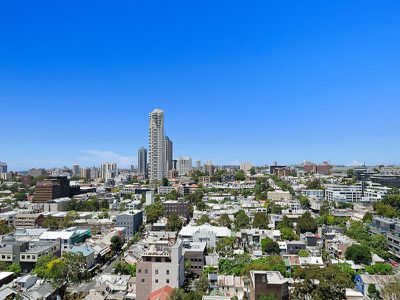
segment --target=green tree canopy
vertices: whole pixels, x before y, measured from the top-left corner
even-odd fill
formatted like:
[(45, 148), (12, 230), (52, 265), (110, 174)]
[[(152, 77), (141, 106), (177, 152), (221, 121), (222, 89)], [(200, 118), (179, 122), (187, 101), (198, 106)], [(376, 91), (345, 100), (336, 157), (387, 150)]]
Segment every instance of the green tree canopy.
[(172, 213), (168, 219), (166, 227), (168, 231), (178, 231), (182, 228), (183, 224), (183, 222), (178, 215), (174, 213), (173, 215)]
[(280, 253), (279, 244), (271, 239), (267, 237), (261, 240), (261, 245), (262, 251), (268, 254), (278, 254)]
[(242, 210), (240, 210), (234, 214), (234, 224), (235, 230), (239, 231), (240, 229), (244, 229), (249, 227), (250, 223), (250, 219), (247, 214)]
[[(296, 282), (291, 294), (291, 299), (299, 300), (308, 299), (329, 299), (346, 300), (346, 288), (350, 288), (353, 287), (353, 283), (349, 274), (341, 270), (340, 266), (334, 265), (330, 265), (324, 268), (310, 267), (300, 268), (296, 268), (293, 273), (293, 279), (301, 279), (304, 281)], [(315, 280), (319, 280), (318, 284)]]
[(111, 238), (111, 248), (113, 251), (118, 253), (119, 252), (122, 250), (123, 242), (121, 238), (118, 236), (116, 235)]
[(297, 228), (300, 233), (304, 233), (309, 232), (315, 233), (317, 230), (317, 225), (314, 218), (311, 216), (310, 212), (305, 212), (298, 220), (297, 224)]
[(372, 260), (371, 253), (370, 249), (367, 246), (363, 245), (355, 244), (347, 248), (345, 255), (346, 259), (354, 261), (354, 263), (359, 264), (370, 264)]
[(136, 265), (134, 264), (129, 264), (123, 261), (120, 261), (116, 263), (113, 270), (113, 274), (130, 275), (133, 277), (137, 276), (136, 275)]
[(146, 219), (147, 223), (154, 223), (158, 221), (158, 219), (164, 215), (165, 208), (160, 201), (157, 201), (152, 204), (145, 207), (145, 211)]
[(256, 212), (254, 215), (254, 217), (252, 225), (253, 228), (266, 229), (268, 229), (269, 219), (267, 214), (262, 212)]
[(227, 214), (221, 214), (220, 218), (218, 220), (218, 224), (219, 222), (220, 226), (224, 226), (230, 228), (231, 228), (232, 221)]

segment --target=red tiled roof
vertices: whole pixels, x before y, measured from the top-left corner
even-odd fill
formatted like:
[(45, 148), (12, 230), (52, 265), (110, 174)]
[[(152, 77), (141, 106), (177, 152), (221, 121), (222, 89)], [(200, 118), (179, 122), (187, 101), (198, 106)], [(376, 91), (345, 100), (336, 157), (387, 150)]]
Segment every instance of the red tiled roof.
[(168, 300), (171, 293), (172, 293), (173, 289), (173, 288), (168, 285), (166, 285), (150, 293), (149, 300)]

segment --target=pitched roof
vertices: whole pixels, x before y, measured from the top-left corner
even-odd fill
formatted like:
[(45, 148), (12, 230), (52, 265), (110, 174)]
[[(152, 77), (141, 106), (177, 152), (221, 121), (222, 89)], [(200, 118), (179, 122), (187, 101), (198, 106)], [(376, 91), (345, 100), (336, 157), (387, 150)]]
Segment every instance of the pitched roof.
[(165, 285), (160, 288), (150, 293), (149, 300), (168, 300), (173, 290), (173, 288), (168, 285)]

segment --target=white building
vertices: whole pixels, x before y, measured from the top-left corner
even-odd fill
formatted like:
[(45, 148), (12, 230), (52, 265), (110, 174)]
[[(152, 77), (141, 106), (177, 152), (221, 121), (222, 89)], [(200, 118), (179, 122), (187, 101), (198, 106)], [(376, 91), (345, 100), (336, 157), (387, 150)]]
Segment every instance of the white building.
[(245, 173), (249, 173), (251, 168), (252, 168), (252, 163), (250, 162), (242, 162), (240, 165), (240, 170), (244, 171)]
[(226, 227), (214, 226), (207, 223), (199, 226), (193, 226), (189, 225), (182, 228), (178, 235), (178, 237), (184, 241), (197, 242), (203, 242), (207, 243), (207, 246), (211, 248), (215, 248), (217, 243), (219, 239), (225, 237), (229, 237), (232, 235), (230, 229)]
[(117, 164), (115, 163), (111, 163), (107, 162), (102, 164), (101, 167), (100, 175), (102, 179), (106, 180), (114, 178), (117, 174)]
[(371, 182), (367, 182), (363, 190), (362, 185), (349, 185), (351, 186), (344, 185), (328, 185), (325, 191), (325, 199), (329, 201), (342, 202), (361, 202), (368, 203), (380, 201), (386, 194), (390, 189), (390, 188), (376, 184), (372, 184)]
[(177, 163), (177, 170), (179, 175), (187, 175), (192, 168), (192, 159), (189, 157), (179, 157)]
[(162, 180), (165, 174), (164, 169), (165, 165), (164, 158), (165, 160), (164, 149), (165, 145), (164, 134), (164, 114), (163, 110), (155, 109), (149, 115), (149, 179), (153, 182), (157, 182)]

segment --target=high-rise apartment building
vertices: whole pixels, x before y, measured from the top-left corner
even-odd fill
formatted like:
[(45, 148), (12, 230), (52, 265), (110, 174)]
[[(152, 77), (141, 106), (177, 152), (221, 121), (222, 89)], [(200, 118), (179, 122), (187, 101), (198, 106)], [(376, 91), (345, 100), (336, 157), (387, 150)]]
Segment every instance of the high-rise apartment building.
[(165, 175), (164, 166), (165, 168), (164, 157), (165, 136), (164, 133), (164, 114), (163, 110), (155, 109), (149, 115), (149, 178), (152, 183), (156, 183), (161, 181)]
[(209, 161), (204, 165), (204, 169), (205, 173), (206, 173), (210, 176), (214, 175), (215, 168), (214, 167), (214, 166), (211, 161)]
[(169, 138), (168, 136), (165, 136), (164, 154), (165, 164), (165, 170), (166, 174), (171, 170), (173, 169), (173, 143)]
[(192, 168), (192, 159), (189, 157), (181, 157), (178, 159), (177, 166), (177, 170), (179, 175), (187, 175)]
[(242, 162), (240, 165), (240, 170), (244, 171), (246, 173), (250, 172), (250, 170), (252, 167), (252, 163), (250, 162)]
[(0, 173), (7, 173), (7, 164), (3, 162), (0, 161)]
[(147, 152), (146, 148), (142, 147), (138, 149), (138, 172), (143, 178), (147, 178)]
[(75, 176), (79, 176), (80, 174), (80, 166), (78, 164), (74, 164), (72, 168), (73, 175)]
[(81, 168), (80, 171), (80, 177), (84, 179), (90, 179), (91, 177), (91, 169), (89, 168)]
[(197, 161), (196, 162), (196, 170), (201, 171), (201, 161), (199, 160)]
[(108, 163), (103, 163), (101, 166), (100, 174), (102, 179), (107, 180), (113, 178), (117, 175), (117, 164), (115, 163), (110, 163), (106, 162)]

